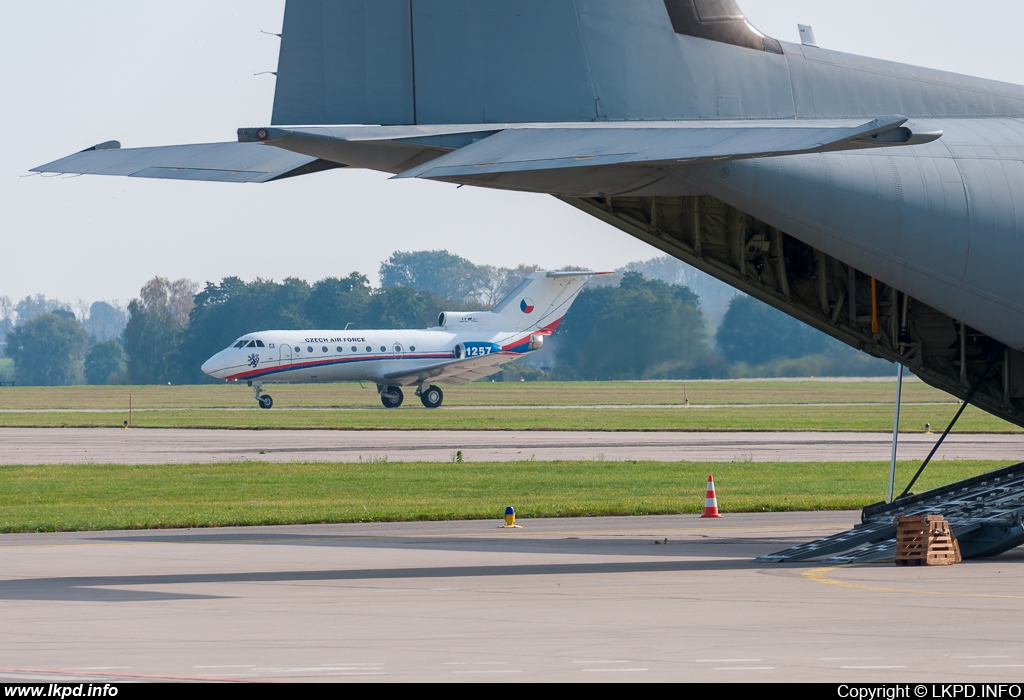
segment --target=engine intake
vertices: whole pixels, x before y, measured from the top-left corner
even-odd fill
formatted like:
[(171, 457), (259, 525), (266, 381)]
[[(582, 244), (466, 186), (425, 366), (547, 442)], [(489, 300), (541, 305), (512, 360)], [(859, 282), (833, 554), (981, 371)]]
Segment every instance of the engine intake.
[(481, 323), (481, 316), (486, 317), (487, 312), (468, 313), (464, 312), (442, 312), (438, 318), (438, 326), (444, 328), (472, 328)]

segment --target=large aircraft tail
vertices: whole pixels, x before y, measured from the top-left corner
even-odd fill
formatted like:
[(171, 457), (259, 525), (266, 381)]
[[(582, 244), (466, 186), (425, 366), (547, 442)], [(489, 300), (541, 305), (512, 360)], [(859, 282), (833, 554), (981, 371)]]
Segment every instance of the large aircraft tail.
[(287, 0), (273, 116), (274, 125), (376, 125), (465, 124), (759, 117), (793, 117), (792, 96), (772, 86), (790, 84), (781, 44), (755, 31), (733, 0), (395, 0)]
[(603, 273), (573, 271), (569, 272), (552, 272), (538, 271), (533, 273), (488, 312), (443, 312), (439, 318), (439, 325), (450, 330), (491, 330), (520, 335), (527, 333), (550, 334), (557, 328), (568, 310), (590, 278)]

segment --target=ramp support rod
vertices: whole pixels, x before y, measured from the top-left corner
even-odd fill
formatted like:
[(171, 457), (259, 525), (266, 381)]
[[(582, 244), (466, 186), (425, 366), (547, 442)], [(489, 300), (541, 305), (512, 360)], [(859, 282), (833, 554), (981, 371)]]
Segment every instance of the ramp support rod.
[(902, 386), (904, 371), (904, 367), (902, 363), (898, 363), (896, 394), (894, 414), (893, 432), (891, 462), (889, 486), (888, 491), (888, 502), (892, 504), (893, 498), (896, 466), (901, 399)]
[(984, 374), (979, 377), (974, 387), (963, 402), (950, 423), (908, 485), (898, 498), (902, 498), (906, 497), (943, 442), (957, 422), (982, 385), (985, 377), (991, 369), (993, 364), (991, 360), (986, 369)]

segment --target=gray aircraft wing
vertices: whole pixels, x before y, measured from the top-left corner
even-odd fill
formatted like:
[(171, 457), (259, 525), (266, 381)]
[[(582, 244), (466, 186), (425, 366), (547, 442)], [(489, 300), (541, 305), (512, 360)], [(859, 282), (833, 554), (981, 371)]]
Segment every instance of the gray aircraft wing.
[(238, 142), (122, 149), (117, 141), (108, 142), (36, 168), (32, 172), (105, 175), (184, 180), (262, 183), (339, 167), (366, 167), (394, 173), (403, 178), (445, 179), (537, 171), (637, 165), (695, 164), (724, 159), (740, 159), (921, 144), (940, 138), (941, 132), (919, 131), (906, 126), (907, 118), (894, 115), (872, 120), (792, 120), (671, 122), (655, 125), (536, 124), (526, 125), (455, 125), (444, 127), (339, 127), (239, 129)]
[(33, 169), (33, 172), (49, 173), (109, 175), (165, 179), (230, 182), (266, 182), (343, 166), (313, 157), (255, 143), (240, 143), (236, 142), (122, 149), (117, 141), (111, 141)]
[(400, 178), (446, 178), (558, 169), (625, 165), (694, 164), (726, 159), (731, 160), (929, 143), (941, 136), (941, 132), (918, 132), (906, 127), (907, 117), (894, 115), (869, 121), (846, 121), (682, 122), (660, 125), (619, 125), (612, 127), (589, 125), (534, 125), (509, 128), (400, 174)]
[(467, 384), (478, 379), (493, 375), (501, 370), (501, 365), (516, 359), (517, 355), (507, 355), (503, 353), (493, 353), (482, 356), (442, 362), (419, 368), (413, 371), (397, 372), (385, 375), (386, 380), (397, 385), (414, 385), (429, 381), (440, 382), (456, 386)]

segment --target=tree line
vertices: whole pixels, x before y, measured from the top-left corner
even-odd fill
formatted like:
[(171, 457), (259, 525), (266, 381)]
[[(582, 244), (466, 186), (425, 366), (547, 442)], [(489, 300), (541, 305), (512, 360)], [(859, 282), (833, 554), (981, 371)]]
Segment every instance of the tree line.
[[(280, 282), (229, 277), (201, 287), (188, 280), (151, 279), (128, 305), (119, 336), (104, 338), (66, 307), (36, 303), (39, 311), (7, 328), (6, 356), (14, 360), (14, 378), (21, 384), (57, 385), (82, 383), (185, 384), (212, 381), (199, 370), (204, 361), (242, 335), (259, 330), (409, 328), (435, 326), (439, 311), (486, 310), (513, 289), (535, 268), (526, 264), (513, 269), (479, 266), (445, 251), (397, 252), (380, 266), (381, 287), (373, 288), (365, 275), (356, 272), (311, 283), (293, 277)], [(629, 266), (616, 277), (598, 279), (586, 286), (550, 343), (525, 361), (509, 365), (497, 379), (622, 380), (865, 374), (890, 374), (891, 365), (864, 355), (747, 296), (734, 292), (716, 326), (709, 323), (705, 300), (680, 279), (680, 269), (664, 258)], [(671, 281), (650, 278), (645, 272), (659, 271)], [(98, 306), (97, 322), (105, 312)]]

